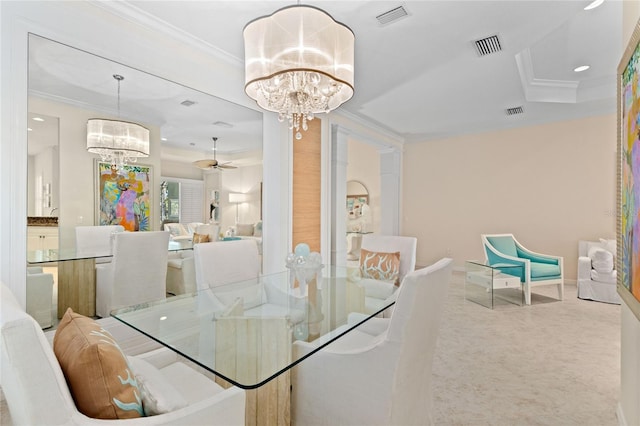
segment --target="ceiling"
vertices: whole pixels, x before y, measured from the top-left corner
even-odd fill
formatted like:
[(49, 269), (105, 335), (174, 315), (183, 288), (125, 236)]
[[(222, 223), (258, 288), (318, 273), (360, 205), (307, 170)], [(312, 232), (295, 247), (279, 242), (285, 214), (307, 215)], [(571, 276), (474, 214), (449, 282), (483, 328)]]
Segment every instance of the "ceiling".
[[(583, 10), (592, 0), (556, 1), (479, 1), (313, 1), (308, 3), (321, 8), (355, 32), (355, 95), (337, 111), (350, 117), (371, 124), (408, 142), (434, 140), (458, 135), (574, 119), (616, 112), (616, 69), (622, 53), (622, 2), (608, 0), (593, 10)], [(242, 29), (247, 22), (294, 3), (279, 1), (125, 1), (101, 3), (101, 7), (135, 18), (154, 28), (178, 35), (192, 44), (220, 50), (240, 65), (244, 60)], [(241, 152), (252, 148), (242, 146), (240, 140), (245, 140), (261, 126), (246, 108), (238, 107), (240, 116), (246, 113), (247, 135), (232, 141), (242, 126), (226, 129), (220, 128), (218, 134), (210, 134), (212, 121), (228, 121), (229, 117), (207, 117), (204, 134), (178, 137), (166, 144), (167, 148), (188, 147), (190, 142), (207, 143), (211, 136), (219, 136), (219, 152), (225, 151), (225, 140), (229, 140), (227, 150)], [(102, 69), (102, 82), (90, 89), (102, 96), (113, 112), (114, 97), (104, 90), (116, 90), (115, 84), (109, 85), (113, 68)], [(498, 37), (502, 50), (485, 56), (479, 56), (474, 41), (493, 35)], [(171, 135), (170, 129), (183, 129), (180, 113), (167, 117), (160, 113), (152, 121), (162, 126), (164, 134)], [(388, 24), (380, 24), (375, 17), (399, 6), (403, 6), (408, 15)], [(123, 94), (136, 90), (132, 77), (126, 75), (121, 87)], [(182, 90), (173, 86), (162, 91), (172, 94), (171, 101), (181, 100)], [(507, 108), (522, 107), (522, 114), (508, 115)], [(589, 70), (579, 73), (573, 71), (578, 65), (590, 65)], [(58, 80), (68, 72), (63, 67), (57, 75)], [(43, 64), (42, 70), (51, 74), (51, 67)], [(60, 63), (60, 55), (49, 58)]]
[[(578, 118), (614, 112), (616, 103), (616, 69), (622, 53), (622, 2), (608, 0), (594, 10), (582, 10), (593, 0), (551, 1), (312, 1), (307, 3), (321, 8), (352, 29), (356, 36), (355, 79), (355, 96), (340, 109), (401, 136), (408, 142), (437, 139), (465, 133), (471, 133)], [(214, 46), (243, 62), (244, 54), (242, 31), (247, 22), (294, 3), (278, 1), (127, 1), (129, 5), (150, 17), (164, 22), (166, 26), (189, 34), (199, 42)], [(497, 34), (503, 51), (481, 57), (476, 53), (474, 41)], [(399, 6), (404, 7), (409, 15), (384, 26), (376, 20), (376, 16)], [(507, 115), (506, 109), (522, 106), (523, 114)], [(573, 72), (574, 68), (586, 64), (591, 68), (581, 73)]]

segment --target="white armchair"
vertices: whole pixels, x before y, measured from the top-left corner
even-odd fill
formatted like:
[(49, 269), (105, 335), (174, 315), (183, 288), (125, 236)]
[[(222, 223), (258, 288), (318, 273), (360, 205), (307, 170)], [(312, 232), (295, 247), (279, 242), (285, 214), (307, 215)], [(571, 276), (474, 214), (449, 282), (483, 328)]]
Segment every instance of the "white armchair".
[(577, 278), (578, 298), (591, 300), (614, 304), (620, 304), (621, 300), (617, 290), (617, 274), (615, 266), (616, 246), (616, 239), (607, 240), (603, 239), (598, 242), (594, 241), (579, 241), (578, 254), (578, 265)]
[[(250, 240), (232, 240), (198, 244), (194, 246), (194, 256), (197, 288), (199, 292), (200, 311), (214, 311), (219, 312), (231, 306), (239, 296), (243, 301), (243, 316), (266, 315), (278, 316), (286, 313), (295, 315), (290, 320), (294, 323), (300, 323), (305, 317), (305, 303), (266, 283), (260, 282), (259, 278), (261, 269), (260, 260), (256, 243)], [(288, 304), (299, 304), (299, 309), (289, 311)], [(231, 288), (226, 288), (225, 284), (245, 282)]]
[[(13, 424), (26, 425), (106, 425), (109, 421), (89, 418), (77, 409), (63, 372), (49, 341), (40, 327), (20, 306), (8, 287), (0, 282), (0, 352), (1, 384)], [(188, 401), (186, 406), (164, 414), (134, 419), (116, 420), (118, 425), (148, 425), (165, 424), (188, 425), (245, 425), (245, 391), (235, 387), (224, 390), (211, 379), (180, 360), (174, 352), (164, 349), (141, 354), (135, 358), (146, 361), (158, 370), (163, 379), (179, 392)], [(118, 342), (123, 352), (129, 354), (127, 347)], [(98, 320), (99, 325), (105, 320)]]
[(54, 281), (53, 274), (49, 273), (44, 273), (42, 267), (28, 267), (26, 281), (26, 312), (34, 318), (43, 329), (51, 327), (53, 323), (52, 319), (53, 315), (53, 291)]
[[(387, 236), (371, 234), (366, 234), (362, 236), (361, 257), (359, 266), (361, 276), (363, 273), (363, 253), (366, 251), (378, 253), (389, 253), (400, 252), (400, 257), (398, 275), (398, 283), (401, 283), (406, 274), (415, 270), (416, 258), (417, 238), (404, 236)], [(386, 281), (368, 278), (363, 278), (358, 281), (358, 285), (364, 289), (365, 297), (365, 311), (368, 313), (374, 313), (380, 310), (384, 306), (388, 304), (387, 300), (393, 300), (397, 287), (394, 283)]]
[(150, 301), (160, 300), (166, 297), (166, 285), (169, 233), (165, 231), (153, 232), (127, 232), (115, 234), (112, 262), (96, 266), (96, 314), (100, 317), (108, 317), (113, 309)]
[[(407, 274), (398, 291), (395, 308), (390, 318), (373, 318), (298, 364), (292, 371), (292, 425), (418, 425), (431, 424), (432, 389), (432, 366), (438, 333), (452, 269), (452, 259), (445, 258), (428, 267)], [(294, 358), (300, 359), (324, 342), (322, 337), (311, 343), (294, 341)]]

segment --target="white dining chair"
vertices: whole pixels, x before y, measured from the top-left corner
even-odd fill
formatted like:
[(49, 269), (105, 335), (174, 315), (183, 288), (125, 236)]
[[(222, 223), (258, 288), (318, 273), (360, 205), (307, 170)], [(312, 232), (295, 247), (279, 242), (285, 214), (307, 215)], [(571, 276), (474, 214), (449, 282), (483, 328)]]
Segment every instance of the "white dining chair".
[[(446, 299), (452, 268), (452, 259), (444, 258), (430, 266), (407, 274), (399, 288), (394, 310), (390, 318), (373, 318), (302, 361), (292, 371), (292, 425), (422, 425), (431, 424), (432, 389), (432, 366), (440, 323)], [(300, 359), (329, 340), (328, 336), (323, 336), (312, 342), (294, 341), (294, 359)], [(342, 331), (347, 331), (349, 324), (342, 327)]]
[[(124, 232), (124, 227), (121, 225), (106, 225), (104, 226), (75, 226), (76, 253), (79, 257), (88, 256), (103, 256), (111, 254), (114, 234)], [(103, 263), (107, 263), (111, 261), (110, 257), (100, 257), (96, 258), (96, 264)]]
[[(362, 252), (385, 253), (390, 253), (399, 252), (399, 258), (398, 283), (402, 283), (402, 281), (407, 274), (415, 270), (416, 260), (417, 238), (406, 236), (394, 236), (386, 235), (366, 234), (362, 236), (361, 253), (361, 257), (359, 265), (360, 273), (363, 274), (363, 261)], [(365, 298), (365, 309), (367, 313), (375, 313), (395, 298), (395, 293), (398, 287), (394, 283), (382, 280), (363, 277), (357, 284), (364, 288)], [(388, 316), (391, 312), (385, 312), (384, 315)]]
[(113, 309), (166, 298), (166, 284), (169, 232), (163, 231), (153, 232), (125, 232), (116, 234), (114, 238), (113, 257), (111, 262), (96, 266), (96, 314), (100, 317), (108, 317)]

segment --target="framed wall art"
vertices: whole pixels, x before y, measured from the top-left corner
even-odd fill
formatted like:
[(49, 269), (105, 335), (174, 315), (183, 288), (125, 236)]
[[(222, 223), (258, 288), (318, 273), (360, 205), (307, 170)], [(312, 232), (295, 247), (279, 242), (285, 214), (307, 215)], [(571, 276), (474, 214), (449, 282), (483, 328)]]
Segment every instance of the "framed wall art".
[(112, 167), (110, 163), (96, 160), (96, 178), (97, 218), (96, 223), (100, 225), (122, 225), (126, 231), (151, 231), (151, 207), (152, 167), (147, 165), (133, 164), (124, 166), (120, 169)]
[(624, 301), (640, 321), (640, 88), (639, 84), (640, 72), (640, 20), (636, 25), (618, 68), (617, 102), (618, 108), (618, 157), (617, 178), (618, 182), (617, 195), (617, 273), (618, 291)]

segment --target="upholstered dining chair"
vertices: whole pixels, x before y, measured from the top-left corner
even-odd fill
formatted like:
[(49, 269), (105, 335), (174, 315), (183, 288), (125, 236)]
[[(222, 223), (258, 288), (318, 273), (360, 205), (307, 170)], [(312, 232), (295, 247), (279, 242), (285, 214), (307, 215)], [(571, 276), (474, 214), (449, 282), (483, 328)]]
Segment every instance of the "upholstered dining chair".
[(564, 273), (562, 257), (538, 253), (529, 250), (516, 240), (513, 234), (483, 234), (481, 237), (486, 257), (485, 262), (490, 265), (503, 264), (520, 266), (512, 270), (504, 269), (504, 271), (512, 275), (519, 275), (524, 287), (526, 305), (531, 305), (531, 287), (556, 284), (559, 300), (563, 300), (564, 290)]
[(114, 236), (113, 257), (111, 262), (96, 266), (96, 314), (100, 317), (108, 317), (111, 311), (117, 308), (166, 298), (166, 282), (169, 232), (163, 231), (152, 231), (150, 232), (127, 232), (119, 233)]
[[(297, 300), (279, 289), (266, 283), (261, 283), (259, 279), (261, 270), (261, 265), (257, 245), (253, 240), (233, 240), (204, 243), (194, 245), (194, 255), (196, 282), (199, 293), (198, 302), (200, 311), (222, 311), (235, 303), (238, 297), (243, 299), (243, 316), (266, 315), (278, 316), (284, 314), (291, 315), (291, 323), (297, 323), (303, 320), (305, 316), (305, 303), (297, 304)], [(244, 283), (232, 288), (224, 287), (228, 283)], [(297, 309), (290, 309), (292, 304), (299, 305)]]
[[(85, 256), (106, 255), (111, 253), (113, 237), (116, 233), (124, 232), (124, 227), (121, 225), (108, 225), (104, 226), (75, 226), (76, 252), (78, 256)], [(102, 258), (96, 258), (96, 264), (103, 263), (110, 263), (111, 257), (104, 257)]]
[[(432, 389), (432, 366), (441, 319), (447, 295), (452, 268), (452, 259), (444, 258), (430, 266), (407, 274), (397, 292), (395, 307), (390, 318), (372, 318), (311, 356), (301, 361), (292, 371), (292, 425), (422, 425), (431, 423)], [(326, 342), (326, 335), (312, 342), (294, 341), (294, 358), (299, 359)], [(342, 326), (342, 332), (350, 328), (349, 324)]]
[[(359, 267), (361, 278), (358, 285), (364, 288), (365, 298), (365, 311), (373, 314), (389, 303), (385, 303), (389, 298), (394, 298), (397, 284), (401, 283), (408, 272), (415, 271), (417, 242), (417, 238), (405, 236), (391, 236), (371, 234), (365, 234), (362, 238)], [(370, 278), (380, 271), (379, 260), (367, 260), (371, 259), (380, 259), (379, 253), (399, 253), (399, 263), (394, 271), (397, 282), (393, 280)], [(370, 264), (372, 267), (375, 271), (368, 270)]]

